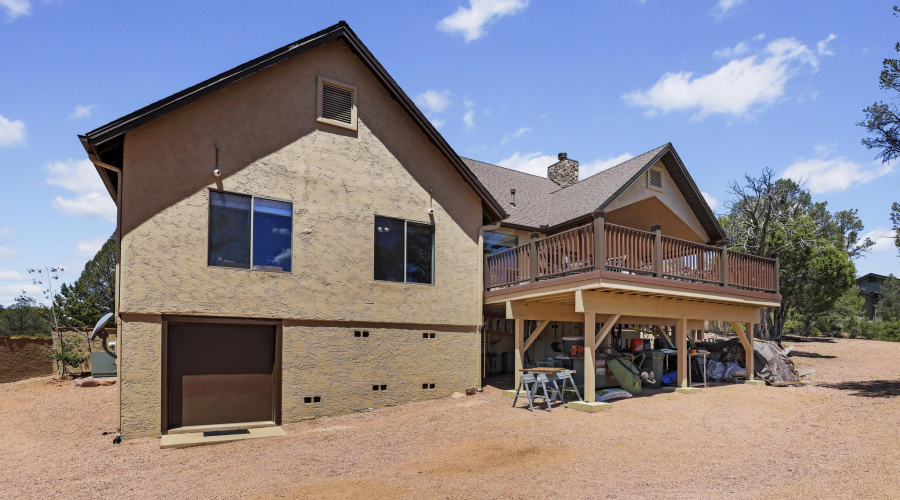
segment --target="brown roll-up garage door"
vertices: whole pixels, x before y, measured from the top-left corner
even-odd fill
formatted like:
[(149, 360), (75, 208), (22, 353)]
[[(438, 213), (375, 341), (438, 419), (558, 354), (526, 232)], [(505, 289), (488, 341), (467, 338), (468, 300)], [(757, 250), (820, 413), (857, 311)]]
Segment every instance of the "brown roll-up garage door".
[(281, 370), (276, 364), (277, 326), (253, 324), (213, 324), (168, 322), (167, 327), (166, 352), (167, 364), (167, 425), (168, 429), (186, 426), (268, 421), (276, 421), (276, 370)]

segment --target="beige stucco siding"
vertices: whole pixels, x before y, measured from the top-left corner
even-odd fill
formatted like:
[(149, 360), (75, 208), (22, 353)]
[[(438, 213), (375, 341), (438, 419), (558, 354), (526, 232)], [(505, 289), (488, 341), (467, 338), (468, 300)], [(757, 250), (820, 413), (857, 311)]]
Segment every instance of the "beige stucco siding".
[[(478, 325), (478, 231), (482, 218), (479, 198), (358, 60), (341, 42), (333, 42), (287, 61), (138, 128), (126, 135), (125, 154), (121, 309), (123, 313), (177, 313), (228, 316), (471, 325)], [(207, 266), (208, 192), (210, 188), (292, 201), (294, 214), (293, 273), (281, 274)], [(429, 189), (434, 189), (435, 279), (434, 286), (374, 282), (373, 277), (374, 218), (376, 214), (428, 222)], [(315, 122), (316, 75), (320, 74), (358, 86), (359, 130), (355, 133)], [(223, 174), (218, 180), (213, 175), (216, 141), (220, 143), (219, 166)]]
[[(690, 240), (706, 242), (708, 238), (702, 225), (674, 182), (662, 162), (658, 161), (652, 166), (662, 171), (662, 191), (658, 191), (648, 187), (646, 173), (634, 182), (604, 209), (608, 214), (620, 209), (625, 209), (630, 205), (652, 198), (656, 198), (675, 216), (679, 219), (679, 226), (683, 223), (686, 228), (678, 227), (679, 231), (672, 233), (672, 228), (663, 223), (663, 233)], [(637, 229), (648, 230), (650, 227), (637, 227)], [(685, 233), (683, 229), (687, 229), (692, 233)], [(661, 223), (661, 220), (655, 220), (654, 223)], [(633, 227), (636, 227), (630, 224), (624, 224)]]
[[(411, 325), (401, 327), (381, 328), (300, 325), (292, 326), (288, 323), (283, 330), (283, 420), (288, 422), (446, 396), (471, 386), (479, 385), (479, 335), (475, 330), (433, 329)], [(352, 334), (356, 330), (369, 331), (369, 337), (359, 339)], [(304, 403), (304, 397), (321, 397), (321, 403)], [(387, 385), (385, 391), (372, 391), (372, 385)], [(435, 333), (435, 338), (422, 339), (422, 333)], [(423, 389), (421, 384), (436, 384), (434, 389)]]
[(155, 436), (160, 434), (161, 403), (161, 350), (162, 326), (161, 319), (149, 319), (124, 321), (120, 325), (121, 330), (118, 337), (118, 382), (121, 388), (120, 413), (122, 437), (126, 439), (136, 437)]

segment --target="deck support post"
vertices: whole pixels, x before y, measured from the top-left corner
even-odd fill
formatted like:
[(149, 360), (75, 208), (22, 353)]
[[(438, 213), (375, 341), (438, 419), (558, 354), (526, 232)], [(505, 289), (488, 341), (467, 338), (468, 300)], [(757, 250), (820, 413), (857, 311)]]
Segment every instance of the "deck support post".
[(584, 392), (583, 397), (585, 402), (591, 403), (596, 401), (596, 385), (595, 378), (596, 374), (595, 359), (595, 352), (593, 348), (595, 344), (596, 313), (592, 311), (585, 311), (584, 332)]
[(732, 327), (739, 338), (745, 351), (745, 366), (747, 370), (747, 380), (754, 380), (755, 376), (754, 363), (754, 351), (753, 342), (754, 338), (753, 333), (753, 323), (748, 322), (743, 324), (739, 322), (731, 322)]
[(606, 262), (605, 231), (605, 212), (601, 211), (596, 211), (592, 213), (593, 219), (593, 232), (594, 236), (593, 241), (593, 255), (594, 271), (605, 271)]
[(653, 266), (653, 272), (655, 277), (659, 278), (663, 278), (663, 261), (661, 239), (662, 236), (661, 231), (662, 226), (658, 224), (654, 224), (650, 229), (653, 234), (652, 262)]
[(525, 318), (515, 318), (514, 321), (515, 325), (514, 338), (514, 361), (515, 365), (514, 384), (518, 384), (522, 374), (524, 359), (524, 338)]
[(688, 357), (687, 346), (688, 324), (687, 318), (683, 317), (678, 319), (676, 330), (677, 358), (677, 386), (680, 388), (686, 388), (690, 386), (690, 381), (687, 376), (687, 369)]

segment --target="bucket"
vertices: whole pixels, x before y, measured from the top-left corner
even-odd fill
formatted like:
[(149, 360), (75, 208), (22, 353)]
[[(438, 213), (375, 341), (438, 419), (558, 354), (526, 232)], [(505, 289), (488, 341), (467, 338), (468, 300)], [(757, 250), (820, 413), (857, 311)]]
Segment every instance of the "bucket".
[(644, 343), (643, 339), (639, 338), (634, 338), (636, 339), (631, 339), (631, 348), (632, 352), (635, 352), (642, 351), (644, 347)]

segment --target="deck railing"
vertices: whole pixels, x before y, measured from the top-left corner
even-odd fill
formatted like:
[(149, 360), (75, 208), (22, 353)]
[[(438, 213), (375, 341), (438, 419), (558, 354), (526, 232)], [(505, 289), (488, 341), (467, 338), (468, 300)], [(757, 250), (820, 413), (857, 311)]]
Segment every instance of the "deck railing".
[(779, 293), (778, 260), (738, 252), (723, 246), (712, 246), (662, 235), (661, 226), (653, 226), (649, 232), (604, 222), (602, 213), (596, 213), (594, 223), (541, 238), (535, 233), (527, 244), (485, 256), (485, 286), (487, 290), (552, 279), (562, 276), (598, 270), (597, 264), (602, 262), (601, 270), (764, 292)]

